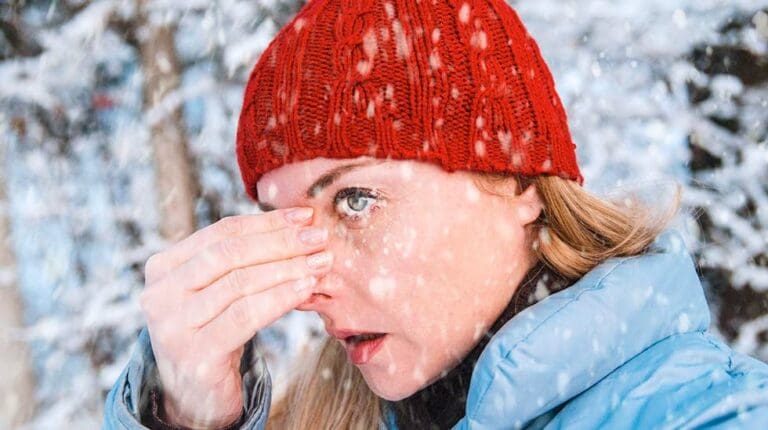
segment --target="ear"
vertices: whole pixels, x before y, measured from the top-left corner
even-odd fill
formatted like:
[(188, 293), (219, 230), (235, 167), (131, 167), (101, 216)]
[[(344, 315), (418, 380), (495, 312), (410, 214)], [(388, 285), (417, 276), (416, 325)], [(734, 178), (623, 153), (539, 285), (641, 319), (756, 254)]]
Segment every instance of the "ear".
[(531, 184), (520, 194), (515, 197), (517, 209), (518, 218), (521, 223), (525, 225), (532, 223), (538, 218), (543, 209), (543, 205), (536, 188), (535, 184)]

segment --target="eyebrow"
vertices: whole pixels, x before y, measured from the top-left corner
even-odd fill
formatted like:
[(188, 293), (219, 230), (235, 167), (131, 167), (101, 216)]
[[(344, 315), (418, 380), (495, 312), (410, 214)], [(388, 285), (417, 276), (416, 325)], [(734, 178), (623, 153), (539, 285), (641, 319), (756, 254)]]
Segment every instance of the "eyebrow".
[[(343, 175), (357, 169), (375, 164), (380, 164), (386, 160), (369, 160), (361, 162), (341, 165), (334, 168), (324, 173), (316, 180), (310, 186), (305, 193), (305, 197), (308, 199), (312, 199), (316, 197), (319, 192), (331, 185)], [(278, 209), (276, 207), (270, 204), (259, 201), (257, 204), (259, 208), (262, 212), (267, 212)]]

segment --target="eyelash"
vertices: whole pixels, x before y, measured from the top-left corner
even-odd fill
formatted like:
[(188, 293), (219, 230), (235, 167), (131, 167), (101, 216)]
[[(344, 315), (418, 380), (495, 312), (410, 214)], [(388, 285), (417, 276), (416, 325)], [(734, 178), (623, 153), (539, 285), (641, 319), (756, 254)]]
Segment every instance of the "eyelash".
[[(334, 207), (340, 214), (341, 212), (343, 218), (353, 221), (358, 221), (362, 218), (367, 217), (379, 206), (380, 200), (380, 195), (376, 192), (367, 188), (353, 187), (340, 189), (334, 197)], [(368, 210), (368, 215), (361, 215), (365, 212), (359, 212), (352, 210), (353, 214), (351, 215), (345, 215), (343, 211), (339, 210), (340, 205), (350, 197), (355, 197), (359, 198), (372, 199), (373, 201), (365, 206), (364, 211)]]

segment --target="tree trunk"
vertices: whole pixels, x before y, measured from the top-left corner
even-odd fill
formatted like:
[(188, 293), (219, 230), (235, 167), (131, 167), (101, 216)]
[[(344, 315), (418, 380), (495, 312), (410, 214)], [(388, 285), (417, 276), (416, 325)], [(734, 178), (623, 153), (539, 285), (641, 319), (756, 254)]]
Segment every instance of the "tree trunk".
[(141, 60), (144, 71), (144, 105), (146, 111), (153, 112), (150, 116), (151, 124), (151, 144), (153, 148), (161, 233), (164, 238), (174, 243), (194, 232), (196, 226), (195, 211), (195, 198), (199, 191), (187, 145), (187, 140), (180, 105), (171, 109), (159, 108), (168, 95), (179, 88), (181, 71), (176, 55), (174, 43), (174, 29), (170, 25), (153, 23), (148, 17), (144, 0), (138, 0), (140, 33), (145, 36), (139, 38)]
[(10, 236), (10, 222), (8, 212), (8, 199), (4, 174), (7, 170), (6, 156), (5, 152), (8, 145), (0, 144), (0, 428), (7, 429), (16, 428), (30, 419), (34, 413), (35, 397), (35, 385), (33, 365), (28, 345), (18, 338), (18, 330), (24, 327), (24, 310), (16, 278), (16, 262)]

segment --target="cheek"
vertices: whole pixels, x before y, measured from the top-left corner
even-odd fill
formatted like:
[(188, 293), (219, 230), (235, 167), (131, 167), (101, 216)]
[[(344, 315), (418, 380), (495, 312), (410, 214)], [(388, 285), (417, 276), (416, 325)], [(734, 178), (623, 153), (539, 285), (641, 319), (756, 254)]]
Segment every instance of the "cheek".
[(348, 226), (342, 221), (338, 222), (336, 227), (337, 235), (344, 240), (348, 249), (356, 256), (358, 265), (366, 268), (367, 272), (371, 274), (386, 275), (395, 271), (410, 273), (415, 265), (419, 243), (423, 236), (419, 231), (423, 228), (418, 221), (407, 208), (383, 207), (375, 207), (372, 211), (372, 218), (368, 225), (358, 229), (354, 224)]
[(469, 232), (467, 226), (470, 219), (460, 220), (466, 214), (456, 211), (453, 216), (421, 214), (408, 216), (404, 214), (392, 215), (385, 210), (379, 212), (380, 218), (368, 228), (360, 229), (349, 228), (340, 223), (339, 230), (345, 238), (346, 257), (343, 263), (348, 278), (354, 280), (360, 291), (372, 305), (384, 311), (393, 324), (423, 329), (428, 336), (450, 336), (440, 332), (441, 323), (458, 317), (470, 305), (474, 304), (472, 291), (477, 292), (474, 284), (489, 268), (483, 265), (477, 265), (477, 253), (482, 252), (474, 243), (488, 241), (487, 237), (477, 237), (477, 232)]
[(453, 249), (448, 236), (442, 233), (443, 229), (428, 225), (416, 226), (411, 224), (394, 234), (382, 237), (382, 247), (377, 252), (375, 259), (378, 272), (371, 279), (370, 285), (374, 298), (387, 306), (387, 312), (404, 327), (408, 327), (414, 338), (424, 338), (436, 336), (435, 330), (446, 326), (441, 322), (453, 317), (456, 304), (461, 302), (462, 290), (458, 287), (465, 284), (465, 280), (456, 269), (458, 255)]
[(424, 241), (424, 233), (419, 231), (418, 227), (411, 224), (406, 225), (391, 223), (385, 226), (350, 233), (346, 252), (350, 257), (342, 269), (361, 291), (360, 292), (372, 306), (386, 313), (392, 324), (399, 325), (402, 320), (412, 321), (419, 309), (423, 308), (423, 296), (419, 290), (426, 288), (426, 279), (434, 276), (431, 270), (433, 247)]
[(338, 269), (368, 302), (375, 307), (390, 313), (400, 307), (399, 303), (403, 298), (404, 292), (412, 288), (412, 275), (419, 266), (412, 257), (417, 236), (416, 229), (409, 227), (396, 231), (394, 227), (401, 227), (382, 218), (364, 228), (356, 228), (339, 221), (334, 228), (338, 239), (334, 245), (334, 252), (341, 257)]
[(498, 301), (506, 297), (506, 279), (513, 269), (509, 263), (511, 248), (505, 246), (507, 236), (500, 238), (492, 228), (478, 229), (472, 227), (457, 216), (455, 224), (426, 224), (414, 229), (413, 240), (404, 241), (397, 259), (392, 259), (389, 263), (401, 284), (406, 287), (405, 291), (399, 291), (394, 311), (405, 326), (410, 327), (413, 338), (439, 348), (451, 343), (452, 339), (465, 338), (482, 329), (485, 322)]

